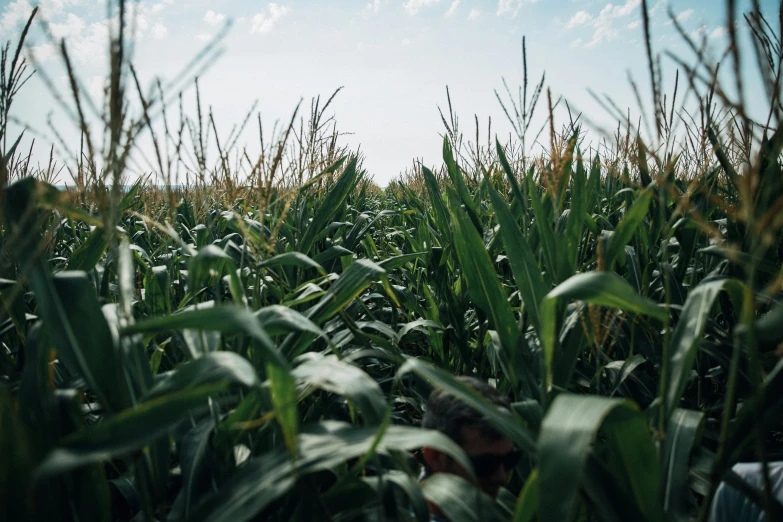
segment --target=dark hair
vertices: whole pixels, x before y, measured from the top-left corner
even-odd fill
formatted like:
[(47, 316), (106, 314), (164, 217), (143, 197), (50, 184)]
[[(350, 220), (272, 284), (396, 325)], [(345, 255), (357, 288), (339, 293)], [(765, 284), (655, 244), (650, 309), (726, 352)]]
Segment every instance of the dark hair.
[[(483, 436), (495, 440), (502, 438), (502, 435), (497, 432), (483, 415), (463, 402), (454, 395), (441, 389), (435, 389), (429, 396), (422, 422), (422, 428), (440, 431), (459, 444), (462, 442), (460, 434), (463, 427), (468, 426), (477, 426)], [(473, 389), (490, 402), (495, 405), (506, 410), (510, 410), (509, 401), (505, 398), (486, 382), (473, 377), (465, 376), (460, 376), (456, 379)]]

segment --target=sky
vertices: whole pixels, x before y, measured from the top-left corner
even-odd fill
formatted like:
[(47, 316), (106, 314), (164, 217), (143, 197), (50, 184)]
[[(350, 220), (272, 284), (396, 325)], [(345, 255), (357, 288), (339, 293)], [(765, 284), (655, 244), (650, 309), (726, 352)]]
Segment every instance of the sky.
[[(466, 135), (475, 135), (474, 116), (479, 122), (484, 137), (488, 118), (502, 142), (512, 131), (494, 94), (503, 90), (503, 77), (514, 90), (522, 81), (521, 37), (526, 36), (530, 83), (536, 82), (544, 71), (554, 99), (563, 96), (575, 114), (582, 111), (601, 127), (614, 122), (587, 91), (610, 95), (620, 107), (638, 114), (637, 105), (627, 78), (630, 72), (646, 94), (649, 83), (639, 0), (448, 0), (278, 0), (271, 2), (256, 0), (144, 0), (135, 3), (136, 41), (133, 61), (143, 85), (150, 85), (156, 76), (169, 81), (230, 22), (227, 35), (219, 44), (224, 51), (199, 79), (202, 104), (212, 107), (219, 133), (225, 137), (256, 102), (265, 127), (289, 120), (296, 104), (304, 98), (305, 116), (312, 96), (327, 97), (339, 87), (344, 87), (330, 107), (347, 144), (361, 147), (366, 159), (364, 165), (382, 187), (418, 159), (429, 165), (440, 165), (443, 127), (437, 107), (447, 108), (446, 87)], [(100, 97), (107, 67), (107, 0), (40, 0), (41, 15), (54, 39), (65, 38), (83, 85), (96, 99)], [(668, 15), (669, 9), (690, 34), (706, 38), (716, 54), (727, 46), (725, 3), (721, 0), (652, 0), (652, 39), (655, 52), (669, 51), (690, 58)], [(12, 115), (29, 128), (21, 147), (36, 135), (35, 157), (43, 162), (54, 139), (47, 122), (51, 121), (69, 148), (79, 149), (79, 129), (69, 120), (40, 73), (35, 75), (15, 98)], [(30, 34), (28, 51), (58, 91), (66, 92), (62, 61), (39, 23)], [(0, 41), (15, 40), (36, 2), (29, 0), (0, 0)], [(664, 59), (664, 80), (668, 89), (673, 87), (673, 64)], [(195, 114), (191, 87), (185, 99), (186, 111)], [(239, 142), (257, 143), (257, 134), (248, 131)], [(778, 2), (762, 0), (762, 9), (772, 12)], [(534, 127), (544, 123), (543, 103)], [(748, 0), (738, 4), (747, 9)]]

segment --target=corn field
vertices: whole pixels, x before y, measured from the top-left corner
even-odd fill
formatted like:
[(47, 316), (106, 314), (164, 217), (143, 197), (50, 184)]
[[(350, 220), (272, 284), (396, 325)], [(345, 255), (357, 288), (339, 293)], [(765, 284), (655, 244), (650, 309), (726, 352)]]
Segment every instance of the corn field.
[[(288, 521), (426, 521), (430, 501), (454, 521), (706, 521), (719, 482), (738, 483), (730, 468), (737, 462), (783, 460), (783, 147), (780, 34), (755, 10), (745, 17), (754, 34), (760, 74), (768, 93), (768, 122), (753, 122), (707, 62), (681, 66), (680, 88), (700, 95), (695, 113), (675, 110), (676, 91), (666, 99), (653, 57), (654, 131), (647, 143), (629, 121), (620, 121), (613, 143), (591, 146), (578, 119), (556, 131), (550, 96), (549, 150), (532, 158), (521, 144), (543, 84), (508, 111), (520, 135), (512, 141), (465, 142), (454, 116), (444, 117), (443, 164), (434, 170), (419, 164), (382, 190), (375, 186), (356, 152), (342, 146), (320, 99), (265, 142), (260, 156), (235, 168), (236, 140), (216, 141), (217, 159), (207, 157), (212, 115), (184, 116), (161, 132), (154, 118), (172, 118), (171, 97), (159, 86), (144, 94), (128, 57), (123, 32), (116, 30), (109, 50), (112, 66), (101, 129), (88, 128), (79, 81), (70, 81), (82, 138), (68, 191), (54, 187), (54, 167), (33, 169), (16, 136), (7, 136), (10, 104), (30, 71), (20, 43), (3, 47), (0, 117), (0, 207), (0, 516), (3, 520)], [(458, 476), (440, 475), (418, 483), (422, 446), (436, 447), (470, 468), (461, 448), (443, 434), (419, 428), (423, 405), (432, 388), (447, 389), (482, 412), (524, 455), (495, 501)], [(129, 157), (144, 133), (154, 138), (157, 178), (129, 178)], [(454, 376), (473, 375), (490, 382), (513, 402), (510, 414), (497, 411)], [(783, 510), (767, 485), (747, 492), (775, 520), (783, 520)]]

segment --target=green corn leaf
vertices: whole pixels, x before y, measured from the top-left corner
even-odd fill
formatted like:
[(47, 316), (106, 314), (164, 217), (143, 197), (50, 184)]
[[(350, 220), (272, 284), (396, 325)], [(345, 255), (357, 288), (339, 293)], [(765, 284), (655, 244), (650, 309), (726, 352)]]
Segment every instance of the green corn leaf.
[(395, 344), (399, 344), (406, 334), (413, 331), (419, 331), (432, 336), (431, 330), (440, 330), (444, 327), (434, 321), (426, 319), (419, 319), (405, 324), (400, 329), (394, 336), (394, 340)]
[[(314, 325), (320, 325), (342, 310), (365, 290), (375, 281), (382, 279), (385, 275), (385, 271), (375, 263), (365, 259), (359, 259), (349, 265), (318, 302), (307, 311), (305, 315)], [(311, 332), (300, 332), (289, 335), (280, 346), (280, 351), (290, 357), (295, 357), (304, 351), (309, 342), (313, 339)]]
[(306, 194), (308, 188), (319, 183), (323, 178), (328, 176), (339, 170), (347, 158), (344, 156), (337, 160), (331, 165), (318, 175), (304, 183), (299, 187), (299, 192), (300, 196)]
[[(417, 521), (425, 522), (429, 520), (429, 516), (427, 500), (423, 494), (421, 484), (417, 479), (403, 472), (395, 470), (389, 470), (381, 476), (377, 478), (379, 480), (375, 483), (380, 483), (381, 480), (392, 483), (402, 491), (410, 502), (412, 511), (415, 516)], [(365, 482), (376, 479), (376, 477), (364, 477)], [(353, 502), (349, 497), (349, 507)]]
[[(13, 157), (16, 150), (24, 135), (25, 131), (23, 130), (16, 139), (6, 153), (5, 156), (0, 155), (0, 171), (6, 171), (8, 164)], [(7, 128), (5, 126), (0, 130), (0, 134), (5, 138), (5, 133), (7, 132)], [(3, 179), (7, 180), (9, 176), (7, 172), (3, 172)]]
[(520, 334), (515, 317), (481, 238), (461, 208), (456, 194), (448, 190), (450, 205), (449, 209), (454, 230), (454, 246), (468, 286), (468, 292), (474, 302), (487, 314), (491, 325), (497, 332), (505, 355), (513, 370), (513, 374), (508, 376), (513, 383), (520, 382), (528, 397), (532, 397), (538, 388), (532, 373), (533, 357)]
[(320, 337), (325, 337), (324, 331), (304, 315), (289, 307), (280, 305), (270, 305), (260, 309), (254, 314), (266, 332), (271, 335), (280, 335), (295, 332), (308, 332)]
[(231, 305), (222, 305), (213, 307), (190, 310), (161, 317), (145, 320), (125, 327), (120, 331), (124, 335), (138, 333), (150, 333), (155, 334), (175, 330), (182, 330), (186, 329), (216, 331), (233, 334), (239, 334), (246, 335), (256, 341), (263, 353), (266, 361), (282, 367), (288, 367), (288, 363), (277, 350), (269, 335), (265, 332), (257, 319), (249, 310)]
[(443, 143), (443, 158), (446, 165), (448, 174), (455, 188), (460, 201), (465, 205), (465, 208), (470, 220), (478, 233), (482, 233), (483, 229), (473, 197), (471, 196), (466, 184), (461, 170), (456, 163), (451, 146), (447, 136), (444, 136)]
[(489, 187), (489, 195), (500, 226), (500, 233), (503, 239), (516, 283), (522, 297), (525, 309), (538, 336), (541, 337), (541, 318), (540, 305), (546, 294), (546, 286), (537, 263), (533, 252), (530, 248), (524, 235), (519, 229), (514, 218), (504, 200), (493, 188)]
[(385, 217), (399, 215), (400, 212), (392, 210), (384, 210), (371, 217), (370, 215), (364, 214), (360, 216), (349, 230), (345, 236), (344, 242), (344, 246), (349, 249), (354, 250), (358, 244), (361, 238), (363, 238), (377, 221)]
[(218, 246), (210, 244), (200, 248), (196, 254), (189, 262), (188, 279), (189, 294), (194, 295), (209, 285), (213, 275), (220, 276), (227, 270), (232, 271), (235, 269), (233, 259), (223, 250)]
[[(44, 273), (45, 269), (39, 265), (30, 281), (35, 292), (44, 324), (61, 360), (72, 373), (82, 376), (109, 412), (120, 411), (132, 404), (122, 367), (121, 356), (117, 340), (110, 329), (98, 303), (94, 288), (84, 272), (62, 272), (51, 277)], [(84, 323), (90, 328), (83, 328)]]
[(261, 262), (259, 266), (266, 267), (270, 267), (287, 266), (305, 268), (312, 268), (316, 270), (325, 277), (326, 273), (321, 265), (306, 255), (300, 252), (286, 252), (272, 257)]
[(172, 305), (170, 292), (171, 286), (168, 267), (164, 266), (156, 266), (149, 269), (145, 277), (144, 282), (145, 294), (144, 299), (151, 312), (151, 315), (156, 316), (170, 313)]
[(592, 445), (601, 429), (608, 440), (607, 449), (612, 457), (610, 461), (611, 478), (614, 484), (630, 494), (630, 498), (614, 500), (628, 504), (649, 521), (658, 521), (662, 519), (659, 496), (660, 480), (658, 457), (645, 418), (631, 402), (600, 397), (561, 394), (555, 398), (544, 419), (539, 437), (539, 520), (573, 520), (579, 505), (579, 493), (585, 479), (585, 469)]
[(378, 383), (366, 373), (357, 367), (342, 361), (333, 356), (326, 356), (311, 352), (297, 358), (298, 365), (293, 371), (293, 375), (296, 381), (304, 385), (316, 387), (345, 397), (351, 401), (361, 413), (367, 425), (379, 425), (385, 418), (389, 409), (386, 398)]
[(128, 455), (149, 444), (169, 432), (182, 421), (188, 418), (190, 409), (204, 405), (207, 397), (222, 391), (225, 387), (216, 385), (206, 389), (201, 389), (199, 395), (189, 391), (142, 404), (133, 409), (122, 412), (84, 432), (63, 440), (63, 445), (51, 452), (37, 469), (36, 474), (39, 479), (51, 477), (90, 464)]
[(419, 359), (410, 357), (401, 365), (396, 378), (401, 379), (406, 373), (412, 373), (430, 382), (434, 387), (443, 389), (452, 394), (487, 418), (492, 425), (501, 433), (511, 440), (514, 444), (534, 458), (537, 452), (537, 448), (533, 436), (528, 429), (518, 418), (510, 414), (502, 412), (478, 395), (475, 391), (459, 381), (451, 373), (427, 364)]
[[(536, 228), (547, 269), (546, 272), (547, 281), (556, 283), (562, 281), (558, 272), (559, 260), (557, 253), (558, 251), (558, 242), (553, 229), (551, 216), (548, 212), (538, 193), (533, 176), (529, 175), (527, 178), (528, 190), (534, 212)], [(547, 195), (544, 191), (543, 198), (547, 199)]]
[[(615, 274), (608, 272), (591, 272), (573, 276), (548, 293), (542, 303), (542, 337), (547, 373), (547, 383), (550, 382), (552, 364), (557, 336), (557, 325), (559, 321), (557, 314), (558, 303), (561, 299), (580, 300), (593, 304), (651, 316), (660, 321), (665, 322), (668, 318), (668, 314), (665, 309), (637, 294), (627, 282)], [(570, 366), (569, 360), (561, 363)]]
[(669, 348), (668, 370), (663, 373), (661, 380), (661, 391), (666, 412), (672, 412), (678, 407), (679, 401), (688, 383), (693, 365), (704, 334), (707, 323), (711, 320), (711, 311), (716, 300), (722, 291), (726, 291), (736, 306), (741, 306), (744, 286), (740, 281), (733, 279), (720, 279), (703, 282), (690, 291), (671, 337)]
[(448, 211), (444, 202), (442, 194), (437, 181), (433, 173), (426, 167), (422, 166), (422, 172), (430, 201), (435, 211), (435, 218), (440, 236), (442, 246), (445, 246), (451, 236), (449, 223), (450, 221)]
[[(778, 302), (770, 311), (761, 318), (756, 321), (755, 329), (758, 340), (770, 343), (780, 343), (783, 339), (783, 328), (780, 327), (783, 322), (783, 302)], [(740, 326), (737, 333), (743, 333), (744, 327)]]
[(155, 385), (136, 407), (127, 409), (103, 421), (64, 439), (61, 446), (50, 453), (36, 471), (36, 475), (40, 478), (53, 476), (84, 465), (109, 459), (136, 451), (169, 432), (183, 420), (188, 418), (190, 409), (205, 405), (207, 397), (217, 394), (237, 385), (247, 388), (261, 386), (250, 362), (238, 355), (230, 352), (220, 352), (186, 363), (165, 376), (164, 380)]
[(119, 244), (118, 253), (119, 257), (118, 262), (119, 311), (120, 317), (125, 321), (133, 321), (132, 310), (133, 301), (136, 292), (135, 277), (135, 269), (134, 260), (130, 244), (124, 237)]
[(316, 324), (321, 324), (342, 309), (375, 281), (380, 280), (386, 271), (376, 264), (366, 259), (359, 259), (350, 264), (319, 302), (307, 312), (308, 318)]
[(69, 260), (68, 267), (69, 270), (78, 270), (91, 271), (102, 257), (108, 246), (103, 228), (99, 227), (95, 227), (84, 242), (74, 251)]
[(674, 521), (683, 522), (690, 520), (691, 504), (689, 497), (689, 478), (691, 455), (699, 441), (703, 430), (705, 416), (703, 412), (681, 409), (676, 409), (670, 417), (662, 453), (662, 474), (661, 481), (663, 488), (663, 509)]
[(379, 441), (376, 427), (357, 428), (345, 423), (334, 421), (324, 421), (318, 424), (304, 427), (299, 435), (297, 445), (299, 451), (297, 461), (292, 461), (287, 453), (279, 450), (270, 452), (246, 462), (220, 490), (203, 501), (190, 520), (194, 522), (228, 520), (239, 522), (250, 520), (272, 502), (290, 490), (298, 477), (324, 470), (332, 469), (347, 461), (361, 456), (371, 450), (384, 455), (391, 450), (409, 450), (429, 446), (446, 453), (467, 469), (470, 465), (463, 451), (448, 437), (438, 432), (403, 426), (389, 426)]
[(587, 180), (587, 174), (585, 171), (581, 152), (577, 152), (577, 164), (572, 178), (571, 197), (571, 204), (569, 211), (566, 227), (567, 234), (569, 238), (569, 242), (574, 252), (578, 250), (581, 240), (584, 227), (585, 204)]
[(334, 220), (334, 217), (344, 203), (347, 196), (352, 191), (361, 175), (356, 169), (357, 163), (357, 158), (353, 157), (349, 162), (345, 169), (338, 179), (334, 186), (331, 187), (322, 203), (319, 206), (312, 220), (307, 226), (296, 248), (301, 253), (307, 255), (310, 251), (314, 243), (316, 237), (328, 224)]
[(506, 156), (505, 152), (498, 139), (496, 137), (496, 151), (503, 170), (511, 187), (515, 206), (518, 206), (523, 216), (525, 215), (525, 205), (526, 201), (523, 193), (516, 176), (511, 167)]
[(182, 478), (183, 482), (181, 493), (184, 503), (184, 518), (189, 517), (200, 495), (206, 494), (210, 476), (208, 467), (211, 447), (211, 439), (215, 426), (214, 419), (209, 417), (191, 429), (178, 444), (178, 454), (182, 470)]
[(313, 258), (314, 261), (322, 266), (331, 261), (337, 258), (348, 255), (352, 255), (355, 253), (351, 251), (342, 246), (338, 245), (335, 245), (317, 254)]
[[(69, 478), (73, 481), (73, 485), (67, 493), (71, 506), (73, 518), (77, 520), (110, 520), (111, 512), (110, 492), (104, 471), (101, 466), (93, 464), (81, 467), (71, 472)], [(53, 414), (57, 417), (57, 430), (66, 433), (84, 429), (85, 421), (83, 414), (83, 404), (75, 390), (59, 390), (56, 394)], [(32, 478), (35, 482), (35, 471)]]
[(296, 458), (297, 448), (297, 438), (299, 423), (297, 404), (296, 384), (292, 375), (289, 370), (269, 363), (266, 367), (270, 394), (278, 423), (282, 431), (286, 446), (291, 454), (292, 458)]
[(540, 493), (539, 490), (539, 474), (538, 467), (531, 472), (526, 481), (521, 493), (517, 499), (513, 520), (513, 522), (532, 522), (536, 514), (538, 509)]
[(257, 374), (252, 365), (246, 359), (235, 353), (222, 351), (208, 354), (196, 360), (185, 363), (174, 370), (162, 375), (154, 386), (141, 400), (145, 402), (162, 397), (192, 390), (197, 390), (215, 385), (226, 386), (230, 384), (236, 384), (248, 389), (260, 386)]
[(124, 194), (120, 202), (119, 207), (121, 211), (127, 210), (132, 204), (144, 180), (144, 177), (140, 177), (131, 187), (126, 194)]
[(731, 466), (739, 461), (757, 437), (756, 423), (758, 418), (773, 419), (779, 418), (783, 409), (783, 359), (781, 359), (763, 381), (757, 394), (748, 401), (738, 412), (736, 417), (729, 426), (728, 433), (725, 443), (725, 451), (721, 459), (715, 462), (712, 471), (714, 477), (721, 477)]
[(426, 256), (428, 252), (416, 252), (412, 253), (388, 257), (377, 264), (382, 268), (387, 271), (404, 266), (410, 262), (420, 259)]
[(446, 473), (437, 473), (426, 479), (421, 486), (425, 496), (430, 502), (438, 507), (448, 520), (456, 520), (470, 522), (498, 521), (502, 520), (493, 500), (474, 485), (462, 477)]
[(624, 250), (633, 237), (634, 233), (643, 222), (647, 215), (652, 197), (650, 191), (644, 191), (634, 203), (627, 211), (624, 216), (615, 229), (608, 246), (608, 250), (605, 255), (606, 269), (611, 270), (615, 262)]
[(20, 338), (24, 338), (26, 334), (27, 330), (26, 308), (25, 303), (23, 286), (15, 281), (4, 279), (0, 279), (0, 302), (2, 307), (0, 310), (4, 310), (13, 322), (16, 331)]

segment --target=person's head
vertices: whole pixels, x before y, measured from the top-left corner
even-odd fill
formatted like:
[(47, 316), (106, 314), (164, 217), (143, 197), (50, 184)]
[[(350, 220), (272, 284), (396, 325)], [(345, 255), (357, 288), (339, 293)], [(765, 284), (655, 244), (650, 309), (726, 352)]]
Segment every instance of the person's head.
[[(436, 430), (448, 436), (461, 446), (472, 462), (479, 487), (492, 497), (496, 497), (499, 487), (505, 483), (508, 472), (520, 455), (513, 451), (512, 442), (495, 430), (485, 417), (450, 393), (437, 389), (432, 392), (428, 399), (422, 423), (423, 428)], [(446, 472), (469, 478), (468, 472), (447, 455), (433, 448), (424, 447), (423, 454), (428, 473)], [(499, 408), (510, 410), (509, 402), (487, 383), (475, 378), (463, 376), (456, 379), (477, 391), (480, 395)]]

